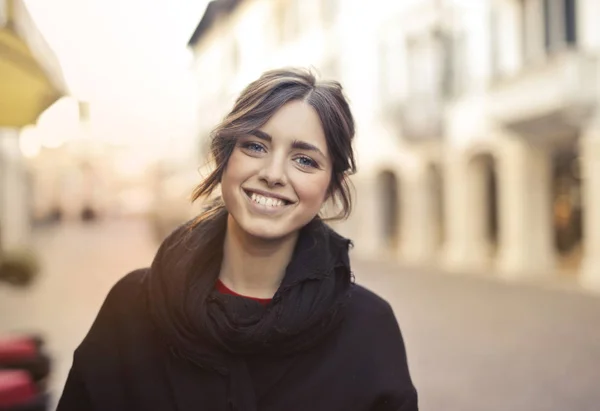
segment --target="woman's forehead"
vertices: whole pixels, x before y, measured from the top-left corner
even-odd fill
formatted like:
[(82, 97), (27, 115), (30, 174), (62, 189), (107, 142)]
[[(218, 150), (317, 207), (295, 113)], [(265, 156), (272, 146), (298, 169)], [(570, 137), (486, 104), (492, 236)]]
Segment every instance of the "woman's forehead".
[(276, 142), (285, 142), (291, 144), (295, 141), (305, 142), (313, 145), (317, 147), (325, 154), (327, 147), (325, 134), (318, 114), (314, 108), (308, 103), (299, 100), (289, 102), (276, 111), (267, 122), (260, 130), (268, 135)]

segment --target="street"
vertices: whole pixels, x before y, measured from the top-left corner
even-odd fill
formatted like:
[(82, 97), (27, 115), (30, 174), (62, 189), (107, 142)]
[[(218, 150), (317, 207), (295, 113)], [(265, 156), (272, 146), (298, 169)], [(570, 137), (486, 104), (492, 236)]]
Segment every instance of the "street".
[(32, 331), (43, 335), (54, 360), (50, 387), (56, 403), (60, 394), (71, 364), (73, 352), (87, 332), (111, 286), (121, 277), (133, 269), (148, 265), (151, 261), (157, 246), (152, 241), (150, 228), (141, 221), (129, 220), (85, 224), (76, 222), (36, 229), (34, 240), (43, 269), (32, 288), (25, 290), (10, 289), (4, 285), (0, 286), (0, 331)]
[[(468, 411), (599, 411), (600, 404), (600, 298), (565, 289), (554, 289), (522, 284), (508, 284), (475, 276), (445, 275), (433, 272), (402, 270), (389, 263), (354, 262), (356, 280), (390, 301), (403, 331), (413, 378), (419, 392), (421, 410)], [(60, 392), (70, 366), (72, 353), (87, 331), (99, 307), (112, 284), (127, 272), (150, 263), (157, 246), (152, 240), (150, 228), (141, 220), (123, 220), (86, 224), (72, 223), (36, 229), (35, 244), (42, 258), (43, 271), (33, 288), (21, 291), (0, 286), (0, 331), (30, 330), (44, 334), (55, 363), (51, 388), (56, 399)], [(372, 351), (378, 347), (364, 347)]]
[(422, 272), (404, 272), (388, 264), (355, 264), (357, 280), (380, 294), (392, 304), (404, 335), (414, 382), (420, 393), (421, 410), (472, 411), (600, 411), (600, 298), (565, 290), (504, 283), (482, 277), (448, 275)]

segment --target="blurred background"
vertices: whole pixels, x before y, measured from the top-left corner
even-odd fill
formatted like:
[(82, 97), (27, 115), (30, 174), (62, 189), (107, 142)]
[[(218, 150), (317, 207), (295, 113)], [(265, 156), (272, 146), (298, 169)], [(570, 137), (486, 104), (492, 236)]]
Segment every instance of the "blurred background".
[[(48, 394), (47, 409), (54, 408), (71, 363), (72, 353), (87, 332), (109, 288), (129, 270), (149, 265), (159, 243), (174, 227), (199, 212), (188, 198), (205, 171), (210, 131), (229, 110), (241, 89), (266, 69), (287, 66), (311, 67), (324, 78), (339, 80), (347, 92), (357, 123), (356, 149), (359, 171), (352, 179), (356, 193), (353, 217), (333, 226), (354, 241), (353, 258), (357, 281), (381, 294), (392, 303), (404, 334), (411, 368), (423, 410), (600, 410), (600, 58), (599, 0), (217, 0), (0, 0), (0, 401)], [(3, 378), (2, 369), (30, 368), (5, 364), (18, 357), (47, 371)]]

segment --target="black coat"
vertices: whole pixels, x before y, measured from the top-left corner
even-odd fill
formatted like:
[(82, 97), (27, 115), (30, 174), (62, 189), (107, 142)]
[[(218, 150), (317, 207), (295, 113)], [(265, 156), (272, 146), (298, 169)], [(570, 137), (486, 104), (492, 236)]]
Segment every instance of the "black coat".
[(387, 302), (359, 285), (351, 284), (348, 302), (343, 307), (344, 320), (315, 346), (292, 355), (273, 356), (266, 353), (244, 354), (237, 363), (241, 364), (241, 384), (252, 393), (252, 404), (233, 404), (228, 400), (231, 383), (227, 375), (188, 361), (167, 344), (156, 327), (149, 312), (147, 287), (151, 269), (133, 271), (119, 281), (109, 293), (91, 329), (74, 354), (73, 363), (57, 411), (183, 411), (234, 410), (288, 411), (325, 410), (330, 411), (363, 410), (418, 411), (417, 394), (410, 377), (403, 338), (392, 310)]

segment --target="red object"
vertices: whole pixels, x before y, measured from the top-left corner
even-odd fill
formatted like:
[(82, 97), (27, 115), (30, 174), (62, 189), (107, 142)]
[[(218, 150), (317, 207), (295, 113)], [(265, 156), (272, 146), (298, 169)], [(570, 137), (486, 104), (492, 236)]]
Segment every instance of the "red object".
[(12, 338), (8, 339), (0, 339), (0, 362), (5, 361), (17, 361), (35, 358), (37, 354), (37, 348), (35, 342), (26, 338)]
[(29, 375), (26, 371), (18, 370), (9, 370), (7, 371), (0, 371), (0, 406), (3, 410), (8, 407), (12, 407), (30, 402), (36, 398), (36, 389), (34, 384)]
[(263, 305), (267, 305), (271, 300), (271, 299), (258, 298), (241, 295), (230, 289), (219, 279), (218, 279), (216, 283), (216, 290), (224, 294), (226, 294), (247, 298), (256, 301)]

